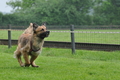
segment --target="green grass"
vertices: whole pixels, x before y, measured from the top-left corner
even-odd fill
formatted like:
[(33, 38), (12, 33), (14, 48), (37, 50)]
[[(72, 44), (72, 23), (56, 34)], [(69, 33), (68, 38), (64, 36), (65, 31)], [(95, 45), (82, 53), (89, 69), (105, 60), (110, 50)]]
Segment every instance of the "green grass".
[(3, 45), (0, 45), (0, 67), (0, 79), (3, 80), (119, 80), (120, 78), (120, 51), (111, 52), (99, 51), (80, 50), (76, 50), (76, 54), (74, 55), (71, 54), (71, 50), (69, 49), (65, 49), (47, 48), (43, 48), (42, 54), (36, 59), (36, 64), (41, 66), (39, 68), (27, 67), (20, 67), (16, 59), (13, 58), (13, 53), (16, 48), (16, 46), (12, 46), (12, 48), (8, 49), (8, 47)]
[[(14, 39), (18, 39), (20, 35), (21, 35), (23, 31), (11, 31), (11, 38)], [(8, 31), (4, 30), (1, 30), (0, 33), (0, 39), (8, 39)]]
[[(119, 38), (120, 34), (115, 33), (111, 34), (103, 33), (75, 33), (75, 42), (80, 42), (93, 43), (97, 43), (112, 44), (120, 44), (120, 36)], [(49, 37), (44, 40), (49, 41), (69, 41), (70, 42), (71, 41), (70, 34), (71, 33), (67, 33), (63, 32), (64, 33), (58, 32), (51, 32)], [(99, 32), (120, 32), (120, 30), (74, 30), (77, 31), (84, 31)], [(12, 34), (12, 39), (18, 39), (18, 38), (21, 34), (23, 31), (13, 31), (11, 32)], [(7, 31), (0, 31), (0, 39), (7, 39), (8, 38), (7, 34), (8, 35)], [(52, 31), (70, 31), (68, 30), (49, 30)]]
[[(83, 42), (90, 43), (97, 43), (112, 44), (120, 44), (120, 37), (119, 36), (120, 34), (115, 33), (111, 34), (103, 33), (75, 33), (75, 42), (81, 42), (85, 43)], [(62, 33), (58, 32), (60, 33), (55, 32), (51, 32), (50, 35), (46, 40), (51, 41), (69, 41), (70, 42), (71, 40), (70, 35), (71, 37), (70, 33)], [(74, 30), (77, 31), (84, 31), (99, 32), (120, 32), (120, 30)], [(66, 30), (61, 30), (64, 31)], [(55, 31), (57, 31), (56, 29)]]

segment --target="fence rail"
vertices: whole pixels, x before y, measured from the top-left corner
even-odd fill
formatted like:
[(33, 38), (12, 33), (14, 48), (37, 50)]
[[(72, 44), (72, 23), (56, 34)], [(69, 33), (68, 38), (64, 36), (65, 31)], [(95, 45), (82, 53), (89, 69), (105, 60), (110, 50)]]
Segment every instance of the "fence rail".
[[(77, 29), (120, 29), (120, 25), (75, 25), (74, 28)], [(58, 29), (56, 30), (61, 29), (70, 29), (70, 25), (47, 25), (47, 29)], [(12, 24), (12, 29), (17, 29), (15, 28), (20, 29), (25, 29), (29, 26), (27, 25), (22, 25), (24, 26), (20, 25), (22, 26), (17, 26)], [(0, 26), (1, 29), (7, 29), (8, 28), (7, 25), (3, 25), (5, 26)]]
[(93, 31), (49, 31), (52, 32), (59, 32), (64, 33), (62, 32), (67, 33), (118, 33), (119, 35), (120, 32), (105, 32)]
[[(76, 49), (89, 50), (96, 50), (107, 51), (111, 51), (120, 50), (120, 45), (114, 44), (104, 44), (90, 43), (77, 43), (79, 42), (75, 43), (75, 47)], [(66, 48), (71, 49), (71, 42), (65, 42), (51, 41), (45, 41), (44, 46), (44, 47), (57, 48)], [(8, 45), (8, 40), (6, 39), (0, 39), (0, 45)], [(17, 45), (18, 40), (12, 40), (11, 43), (12, 41), (12, 45)]]
[[(74, 43), (74, 45), (76, 47), (70, 47), (73, 46), (73, 44), (70, 44), (74, 42), (75, 41), (72, 42), (65, 42), (51, 41), (45, 41), (44, 47), (49, 47), (53, 48), (51, 47), (58, 48), (70, 48), (79, 49), (92, 50), (96, 50), (111, 51), (120, 50), (120, 45), (118, 44), (103, 44), (99, 43), (101, 44), (97, 43), (80, 43), (78, 42)], [(72, 33), (70, 34), (79, 33), (103, 33), (107, 34), (106, 33), (110, 34), (113, 33), (111, 34), (117, 33), (115, 34), (120, 34), (120, 32), (104, 32), (100, 31), (102, 32), (98, 31), (76, 31), (72, 30), (74, 31), (70, 30), (72, 31), (49, 31), (52, 32), (57, 33), (55, 32), (64, 33)], [(0, 39), (0, 44), (2, 45), (6, 45), (10, 44), (7, 42), (9, 42), (9, 38), (8, 40), (6, 39)], [(21, 29), (14, 29), (8, 28), (10, 29), (0, 29), (1, 30), (5, 30), (9, 32), (10, 31), (24, 31)], [(17, 40), (11, 40), (12, 45), (17, 45)], [(72, 41), (72, 39), (70, 40)]]
[[(57, 33), (55, 32), (64, 33), (106, 33), (104, 34), (109, 33), (107, 34), (112, 33), (110, 34), (115, 33), (116, 33), (120, 34), (120, 32), (106, 32), (94, 31), (51, 31), (49, 32), (53, 32)], [(11, 31), (23, 31), (25, 30), (19, 29), (0, 29), (0, 30)]]

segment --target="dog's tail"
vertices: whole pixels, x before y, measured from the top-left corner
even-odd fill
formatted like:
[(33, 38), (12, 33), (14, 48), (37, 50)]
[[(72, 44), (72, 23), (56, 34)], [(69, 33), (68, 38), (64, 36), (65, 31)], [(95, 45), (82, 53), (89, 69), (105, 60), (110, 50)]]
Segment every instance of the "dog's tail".
[(17, 58), (16, 51), (14, 51), (14, 53), (13, 58)]
[(23, 33), (24, 34), (33, 34), (33, 23), (30, 23), (30, 26), (26, 29), (25, 30)]

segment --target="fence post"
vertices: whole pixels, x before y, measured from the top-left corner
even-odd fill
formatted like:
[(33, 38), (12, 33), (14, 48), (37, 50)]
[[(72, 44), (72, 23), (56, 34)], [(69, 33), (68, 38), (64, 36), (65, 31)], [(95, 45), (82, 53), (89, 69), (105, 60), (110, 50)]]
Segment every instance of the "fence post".
[(74, 29), (74, 25), (69, 26), (71, 27), (70, 31), (71, 29), (71, 40), (72, 50), (72, 54), (75, 54), (75, 44), (74, 35), (74, 31), (73, 33)]
[(9, 23), (8, 28), (8, 48), (11, 48), (11, 25)]

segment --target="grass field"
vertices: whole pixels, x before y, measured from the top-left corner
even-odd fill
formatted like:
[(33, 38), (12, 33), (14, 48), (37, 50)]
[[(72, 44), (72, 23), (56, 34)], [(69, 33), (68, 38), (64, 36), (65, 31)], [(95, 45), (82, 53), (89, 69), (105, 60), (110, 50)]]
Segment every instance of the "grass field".
[[(120, 34), (118, 33), (108, 33), (110, 34), (106, 33), (75, 33), (75, 42), (80, 42), (93, 43), (97, 43), (112, 44), (120, 44)], [(58, 32), (51, 32), (49, 37), (44, 40), (51, 41), (69, 41), (70, 42), (71, 41), (70, 34), (71, 33), (67, 33), (63, 32), (64, 33)], [(77, 31), (84, 31), (99, 32), (120, 32), (119, 28), (118, 30), (93, 30), (89, 29), (91, 30), (74, 30)], [(10, 32), (12, 33), (12, 39), (18, 39), (19, 35), (24, 31), (14, 31)], [(7, 35), (8, 35), (7, 31), (0, 31), (0, 39), (7, 39)], [(52, 31), (70, 31), (68, 30), (49, 30)]]
[(69, 49), (65, 49), (47, 48), (43, 48), (42, 54), (37, 58), (36, 63), (37, 65), (41, 65), (40, 66), (39, 68), (27, 67), (20, 67), (16, 59), (13, 58), (13, 53), (16, 48), (16, 46), (12, 46), (12, 48), (8, 49), (8, 47), (3, 45), (0, 45), (0, 79), (3, 80), (119, 80), (120, 78), (120, 51), (111, 52), (97, 51), (80, 50), (76, 50), (76, 54), (74, 55), (71, 54), (71, 50)]

